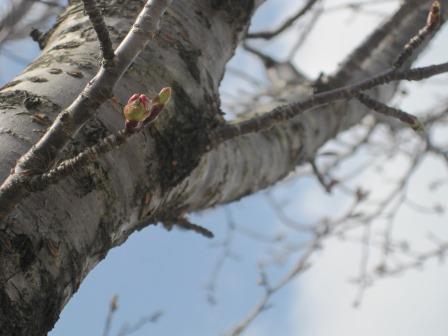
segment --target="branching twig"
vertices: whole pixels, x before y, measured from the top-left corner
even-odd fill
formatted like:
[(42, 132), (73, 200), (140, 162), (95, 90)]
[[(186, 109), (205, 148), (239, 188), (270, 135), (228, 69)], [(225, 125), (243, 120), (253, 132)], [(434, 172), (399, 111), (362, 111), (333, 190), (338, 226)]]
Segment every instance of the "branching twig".
[(159, 20), (172, 0), (148, 0), (128, 34), (116, 50), (113, 66), (106, 67), (102, 66), (96, 76), (91, 80), (83, 91), (67, 109), (60, 114), (46, 133), (27, 153), (20, 158), (13, 172), (0, 187), (0, 220), (4, 218), (28, 192), (20, 181), (26, 176), (40, 174), (48, 170), (56, 159), (58, 154), (82, 126), (93, 116), (100, 106), (104, 102), (112, 96), (113, 88), (133, 61), (148, 43), (150, 39), (154, 37), (159, 28)]
[(276, 284), (272, 285), (269, 282), (265, 273), (261, 270), (260, 274), (261, 278), (260, 284), (264, 289), (264, 294), (258, 303), (249, 314), (228, 331), (225, 335), (228, 336), (239, 336), (253, 321), (256, 318), (269, 307), (270, 300), (274, 294), (288, 284), (300, 274), (307, 270), (309, 267), (309, 261), (315, 251), (319, 249), (322, 238), (321, 236), (317, 236), (303, 253), (292, 269), (281, 278)]
[(431, 77), (443, 73), (448, 72), (448, 62), (441, 64), (401, 71), (394, 69), (389, 70), (360, 82), (336, 89), (315, 94), (305, 100), (278, 107), (271, 111), (260, 116), (235, 124), (226, 125), (219, 128), (211, 135), (211, 142), (214, 147), (221, 143), (233, 138), (247, 134), (268, 129), (278, 124), (289, 120), (312, 108), (340, 100), (353, 98), (357, 92), (371, 89), (377, 86), (400, 80), (416, 81)]

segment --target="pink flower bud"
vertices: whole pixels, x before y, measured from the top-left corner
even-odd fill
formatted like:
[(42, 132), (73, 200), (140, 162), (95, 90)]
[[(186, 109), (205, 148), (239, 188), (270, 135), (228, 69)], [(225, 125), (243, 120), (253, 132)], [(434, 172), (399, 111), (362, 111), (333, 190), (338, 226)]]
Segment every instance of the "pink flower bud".
[(141, 121), (147, 117), (149, 113), (148, 108), (149, 110), (149, 99), (143, 94), (133, 94), (129, 99), (123, 110), (126, 121)]

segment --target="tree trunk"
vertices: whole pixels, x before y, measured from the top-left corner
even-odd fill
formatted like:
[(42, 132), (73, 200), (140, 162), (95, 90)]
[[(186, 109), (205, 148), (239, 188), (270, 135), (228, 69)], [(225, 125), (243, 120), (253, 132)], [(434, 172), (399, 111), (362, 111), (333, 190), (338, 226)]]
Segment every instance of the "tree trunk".
[[(358, 123), (367, 110), (354, 101), (337, 103), (317, 108), (294, 119), (266, 131), (235, 138), (210, 151), (208, 147), (210, 131), (224, 122), (221, 114), (218, 89), (226, 64), (246, 30), (252, 14), (261, 1), (251, 0), (197, 0), (193, 1), (175, 1), (162, 19), (160, 34), (139, 57), (116, 87), (115, 95), (122, 104), (135, 92), (155, 94), (162, 86), (172, 86), (173, 101), (156, 124), (157, 132), (146, 131), (133, 137), (127, 144), (44, 191), (33, 194), (21, 202), (0, 227), (0, 334), (5, 335), (45, 335), (53, 326), (63, 308), (87, 274), (113, 247), (123, 243), (132, 232), (157, 221), (175, 218), (187, 212), (196, 211), (235, 200), (274, 184), (288, 174), (295, 167), (313, 157), (320, 146), (340, 132)], [(2, 126), (0, 148), (0, 177), (4, 180), (19, 157), (40, 138), (51, 120), (78, 95), (98, 69), (99, 50), (95, 34), (80, 2), (74, 0), (47, 35), (46, 45), (41, 56), (20, 75), (0, 90), (0, 122)], [(429, 1), (409, 0), (382, 30), (371, 36), (349, 59), (335, 76), (334, 84), (344, 84), (387, 69), (410, 37), (424, 24)], [(109, 134), (123, 128), (122, 107), (110, 100), (100, 108), (96, 118), (88, 123), (65, 150), (62, 157), (70, 157)], [(144, 3), (142, 0), (116, 1), (100, 1), (115, 46), (122, 40)], [(393, 96), (395, 85), (388, 85), (372, 91), (374, 98), (386, 101)]]

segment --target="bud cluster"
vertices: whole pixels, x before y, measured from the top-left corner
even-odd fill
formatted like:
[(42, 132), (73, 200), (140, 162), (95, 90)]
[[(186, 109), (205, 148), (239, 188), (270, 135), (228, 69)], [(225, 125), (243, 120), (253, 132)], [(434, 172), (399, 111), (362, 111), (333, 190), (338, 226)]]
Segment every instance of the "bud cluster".
[(123, 110), (124, 116), (126, 121), (125, 124), (125, 128), (128, 133), (133, 133), (139, 131), (142, 127), (154, 122), (167, 103), (168, 103), (171, 97), (171, 87), (164, 87), (156, 97), (151, 100), (144, 94), (133, 94), (129, 99)]

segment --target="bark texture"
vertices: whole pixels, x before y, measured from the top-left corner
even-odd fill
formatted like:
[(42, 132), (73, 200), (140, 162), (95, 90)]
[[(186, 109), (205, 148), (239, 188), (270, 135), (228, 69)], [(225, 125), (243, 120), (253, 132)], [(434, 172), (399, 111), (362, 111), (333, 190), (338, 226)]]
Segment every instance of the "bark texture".
[[(218, 87), (226, 65), (260, 1), (248, 0), (193, 0), (189, 1), (174, 1), (162, 19), (160, 34), (139, 57), (116, 87), (115, 95), (122, 104), (136, 91), (155, 95), (163, 85), (173, 87), (173, 101), (157, 122), (157, 132), (146, 131), (136, 136), (125, 146), (104, 156), (100, 161), (77, 172), (60, 183), (26, 198), (0, 226), (0, 334), (5, 335), (45, 335), (53, 326), (60, 312), (87, 274), (113, 247), (123, 243), (132, 232), (149, 224), (238, 199), (274, 184), (288, 174), (295, 167), (313, 157), (320, 146), (340, 132), (359, 122), (366, 109), (352, 100), (322, 107), (266, 131), (233, 139), (210, 151), (208, 145), (210, 131), (224, 122), (219, 107)], [(62, 109), (72, 102), (99, 67), (98, 61), (99, 51), (96, 36), (80, 2), (73, 0), (46, 38), (46, 46), (42, 54), (22, 73), (0, 90), (0, 157), (0, 178), (4, 180), (19, 157), (25, 153)], [(354, 52), (335, 77), (333, 84), (344, 84), (387, 69), (393, 62), (403, 46), (425, 21), (429, 1), (408, 0), (389, 25), (365, 42), (364, 47)], [(124, 122), (120, 106), (111, 101), (100, 108), (96, 118), (88, 123), (65, 150), (61, 159), (72, 156), (110, 133), (123, 128)], [(99, 1), (115, 47), (124, 37), (143, 4), (142, 0)], [(389, 85), (370, 93), (374, 97), (385, 102), (393, 96), (394, 86)]]

